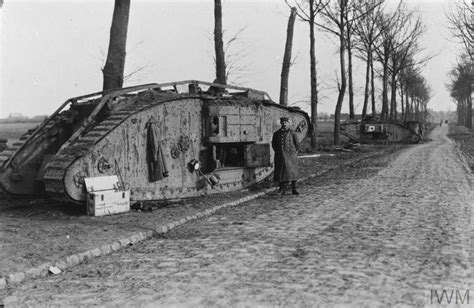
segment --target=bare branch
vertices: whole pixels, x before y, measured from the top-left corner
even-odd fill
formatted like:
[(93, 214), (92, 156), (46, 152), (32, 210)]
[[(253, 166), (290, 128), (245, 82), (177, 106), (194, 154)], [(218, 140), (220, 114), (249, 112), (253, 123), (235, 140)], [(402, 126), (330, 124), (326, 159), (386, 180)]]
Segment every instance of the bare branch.
[(447, 28), (448, 28), (452, 35), (453, 41), (460, 43), (464, 46), (464, 52), (468, 54), (472, 61), (473, 57), (473, 51), (472, 47), (474, 44), (474, 24), (472, 21), (472, 17), (474, 13), (473, 8), (469, 6), (469, 1), (457, 0), (451, 8), (445, 14), (448, 20)]

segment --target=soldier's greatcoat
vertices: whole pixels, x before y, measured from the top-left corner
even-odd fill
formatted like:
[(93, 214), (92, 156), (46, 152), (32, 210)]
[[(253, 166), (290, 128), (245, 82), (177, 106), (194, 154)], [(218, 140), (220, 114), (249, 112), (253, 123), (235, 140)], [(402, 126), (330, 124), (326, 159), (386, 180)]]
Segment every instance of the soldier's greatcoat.
[(295, 181), (298, 177), (297, 155), (300, 145), (296, 134), (291, 129), (285, 130), (279, 129), (273, 134), (272, 143), (272, 147), (275, 152), (274, 163), (274, 181), (281, 182)]

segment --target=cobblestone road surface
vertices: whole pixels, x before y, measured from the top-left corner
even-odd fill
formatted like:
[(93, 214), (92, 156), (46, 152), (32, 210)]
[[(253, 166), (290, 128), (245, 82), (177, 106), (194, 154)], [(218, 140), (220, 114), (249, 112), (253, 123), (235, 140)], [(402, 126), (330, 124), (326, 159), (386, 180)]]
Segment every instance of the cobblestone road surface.
[(325, 306), (342, 305), (371, 306), (426, 305), (430, 303), (430, 290), (471, 290), (471, 305), (474, 298), (472, 268), (472, 199), (470, 174), (457, 153), (454, 143), (446, 137), (447, 125), (433, 130), (431, 142), (410, 147), (399, 154), (390, 164), (367, 178), (348, 177), (329, 179), (323, 184), (309, 181), (300, 186), (301, 196), (268, 196), (200, 221), (187, 224), (169, 234), (167, 238), (155, 239), (114, 254), (77, 267), (63, 274), (30, 281), (6, 291), (5, 304), (36, 305), (115, 305), (138, 306), (172, 305), (177, 306)]

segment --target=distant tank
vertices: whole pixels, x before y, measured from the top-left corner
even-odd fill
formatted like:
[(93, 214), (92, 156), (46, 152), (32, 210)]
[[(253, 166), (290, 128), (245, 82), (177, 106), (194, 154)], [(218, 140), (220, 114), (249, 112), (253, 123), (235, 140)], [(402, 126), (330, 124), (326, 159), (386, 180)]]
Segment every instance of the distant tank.
[(423, 125), (419, 122), (414, 121), (402, 123), (394, 121), (373, 119), (365, 119), (363, 120), (351, 120), (341, 123), (341, 133), (353, 141), (361, 143), (417, 143), (422, 141), (423, 133)]
[(288, 116), (300, 142), (310, 133), (310, 122), (307, 114), (297, 108), (284, 107), (273, 102), (265, 92), (250, 89), (191, 80), (162, 84), (149, 84), (105, 92), (100, 92), (69, 99), (34, 131), (30, 131), (13, 146), (0, 153), (0, 183), (7, 193), (23, 195), (47, 194), (56, 199), (85, 202), (86, 198), (84, 178), (117, 174), (121, 185), (131, 190), (131, 200), (168, 200), (236, 190), (248, 187), (263, 180), (272, 173), (273, 152), (270, 145), (273, 132), (279, 128), (279, 117)]

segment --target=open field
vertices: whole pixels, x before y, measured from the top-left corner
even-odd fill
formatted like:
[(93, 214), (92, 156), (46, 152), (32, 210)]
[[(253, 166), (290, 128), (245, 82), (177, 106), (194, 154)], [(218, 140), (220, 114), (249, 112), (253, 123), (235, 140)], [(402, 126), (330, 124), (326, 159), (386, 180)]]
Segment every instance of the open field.
[(8, 139), (9, 144), (20, 138), (23, 134), (27, 132), (28, 129), (34, 128), (40, 124), (39, 122), (19, 122), (15, 123), (0, 123), (0, 139)]
[(317, 122), (317, 126), (318, 132), (323, 133), (331, 132), (332, 134), (334, 127), (334, 121), (330, 120), (328, 121), (321, 121)]
[[(317, 129), (316, 133), (317, 133), (318, 151), (324, 148), (333, 147), (333, 141), (334, 135), (333, 137), (334, 127), (334, 121), (330, 120), (328, 121), (321, 121), (317, 122)], [(310, 151), (310, 140), (311, 139), (307, 138), (302, 146), (302, 151)], [(341, 134), (340, 137), (340, 146), (348, 143), (349, 139)]]
[[(324, 146), (327, 145), (332, 145), (333, 141), (334, 123), (334, 121), (319, 121), (321, 122), (317, 122), (317, 131), (318, 143), (319, 143)], [(341, 136), (341, 140), (342, 142), (346, 141), (345, 137)]]

